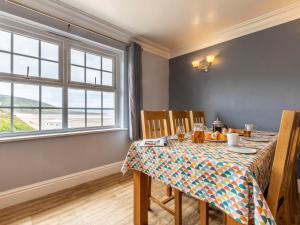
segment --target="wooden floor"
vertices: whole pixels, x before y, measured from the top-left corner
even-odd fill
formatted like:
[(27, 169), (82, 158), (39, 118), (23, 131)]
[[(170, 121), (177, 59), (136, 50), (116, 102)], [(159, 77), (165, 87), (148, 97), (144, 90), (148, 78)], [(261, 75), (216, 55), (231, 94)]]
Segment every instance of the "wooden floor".
[[(130, 174), (124, 177), (120, 174), (116, 174), (111, 176), (62, 191), (25, 203), (20, 204), (16, 206), (0, 210), (0, 225), (116, 225), (131, 225), (133, 220), (133, 183)], [(183, 225), (199, 225), (198, 202), (184, 195), (183, 200)], [(152, 203), (152, 209), (149, 213), (149, 224), (161, 225), (174, 224), (174, 218), (170, 214), (163, 210), (154, 203)], [(222, 213), (215, 210), (210, 210), (210, 225), (216, 225), (223, 224), (222, 217)], [(153, 181), (153, 193), (157, 196), (162, 196), (166, 193), (164, 188), (160, 183)], [(169, 202), (171, 207), (174, 202)]]

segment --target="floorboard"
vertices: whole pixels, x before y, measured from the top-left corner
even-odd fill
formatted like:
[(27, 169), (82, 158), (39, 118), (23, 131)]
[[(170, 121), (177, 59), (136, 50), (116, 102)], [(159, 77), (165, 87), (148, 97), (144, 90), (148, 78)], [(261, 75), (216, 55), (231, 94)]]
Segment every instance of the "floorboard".
[[(121, 174), (117, 174), (71, 188), (58, 192), (27, 202), (15, 206), (0, 210), (0, 225), (103, 225), (132, 225), (133, 217), (133, 184), (131, 175), (122, 176)], [(183, 224), (188, 225), (199, 225), (198, 202), (194, 199), (183, 195)], [(174, 224), (174, 217), (162, 209), (153, 202), (149, 214), (149, 224), (162, 225)], [(214, 210), (210, 210), (210, 225), (218, 225), (223, 224), (223, 217), (221, 212)], [(163, 185), (153, 180), (153, 193), (159, 197), (163, 197), (166, 192)], [(168, 205), (173, 208), (173, 201), (169, 201)]]

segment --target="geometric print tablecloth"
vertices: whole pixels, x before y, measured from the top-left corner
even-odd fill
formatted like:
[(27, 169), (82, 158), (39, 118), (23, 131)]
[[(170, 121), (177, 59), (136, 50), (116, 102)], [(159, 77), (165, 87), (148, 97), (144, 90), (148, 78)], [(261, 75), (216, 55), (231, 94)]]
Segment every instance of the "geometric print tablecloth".
[(188, 139), (182, 142), (175, 140), (170, 140), (167, 147), (143, 147), (139, 146), (139, 141), (133, 143), (129, 150), (121, 170), (124, 173), (130, 169), (141, 171), (165, 184), (173, 187), (193, 197), (207, 202), (211, 205), (217, 207), (229, 215), (237, 221), (244, 224), (248, 224), (248, 221), (252, 221), (256, 224), (276, 224), (264, 197), (263, 193), (268, 184), (275, 150), (277, 137), (270, 137), (270, 142), (264, 143), (242, 141), (241, 145), (252, 147), (258, 149), (256, 154), (241, 154), (228, 151), (227, 143), (206, 142), (202, 144), (194, 144)]

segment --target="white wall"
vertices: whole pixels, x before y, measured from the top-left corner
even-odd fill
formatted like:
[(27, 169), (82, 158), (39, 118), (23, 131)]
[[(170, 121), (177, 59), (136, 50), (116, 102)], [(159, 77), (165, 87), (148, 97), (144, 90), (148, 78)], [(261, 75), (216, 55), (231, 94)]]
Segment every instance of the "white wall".
[(14, 188), (74, 173), (85, 170), (120, 161), (124, 159), (128, 150), (130, 143), (128, 137), (127, 131), (111, 131), (111, 132), (87, 134), (71, 136), (53, 137), (49, 138), (14, 142), (0, 143), (0, 192)]
[(143, 93), (143, 109), (148, 110), (160, 110), (169, 108), (169, 63), (168, 59), (163, 58), (150, 53), (143, 50), (142, 57), (142, 63), (143, 61), (142, 69), (142, 73), (143, 79), (142, 77)]

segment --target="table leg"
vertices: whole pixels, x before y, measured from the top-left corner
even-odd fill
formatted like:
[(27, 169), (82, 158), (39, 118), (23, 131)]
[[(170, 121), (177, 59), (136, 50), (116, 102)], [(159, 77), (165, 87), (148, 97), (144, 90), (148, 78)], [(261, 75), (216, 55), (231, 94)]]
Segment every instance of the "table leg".
[(200, 225), (208, 225), (209, 223), (209, 207), (208, 203), (204, 202), (206, 201), (199, 200), (199, 204), (200, 218)]
[(176, 189), (174, 189), (175, 195), (175, 225), (182, 225), (182, 192)]
[(141, 172), (134, 170), (133, 174), (134, 188), (134, 225), (147, 225), (148, 223), (148, 193), (147, 189), (148, 181), (148, 176), (145, 174)]
[(226, 215), (226, 225), (242, 225), (242, 223), (238, 222), (228, 215)]

